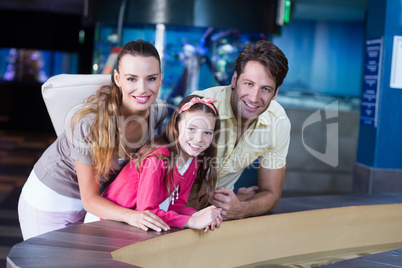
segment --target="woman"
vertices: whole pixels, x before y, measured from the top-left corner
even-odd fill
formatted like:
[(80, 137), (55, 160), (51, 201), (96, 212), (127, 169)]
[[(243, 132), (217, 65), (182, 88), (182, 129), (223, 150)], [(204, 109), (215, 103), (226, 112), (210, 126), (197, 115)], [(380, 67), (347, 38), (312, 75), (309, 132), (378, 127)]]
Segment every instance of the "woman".
[(135, 211), (121, 207), (100, 196), (100, 187), (114, 177), (120, 169), (119, 160), (136, 152), (152, 135), (157, 126), (161, 123), (166, 115), (166, 107), (156, 100), (162, 81), (162, 72), (160, 68), (160, 60), (158, 52), (152, 44), (141, 40), (126, 43), (118, 57), (117, 67), (112, 76), (112, 84), (108, 86), (102, 86), (95, 95), (88, 98), (82, 109), (74, 116), (71, 128), (67, 129), (44, 153), (35, 165), (21, 193), (18, 209), (21, 228), (24, 240), (37, 235), (71, 225), (82, 223), (87, 210), (100, 218), (122, 221), (145, 230), (149, 228), (159, 231), (169, 229), (168, 225), (154, 214), (148, 211)]

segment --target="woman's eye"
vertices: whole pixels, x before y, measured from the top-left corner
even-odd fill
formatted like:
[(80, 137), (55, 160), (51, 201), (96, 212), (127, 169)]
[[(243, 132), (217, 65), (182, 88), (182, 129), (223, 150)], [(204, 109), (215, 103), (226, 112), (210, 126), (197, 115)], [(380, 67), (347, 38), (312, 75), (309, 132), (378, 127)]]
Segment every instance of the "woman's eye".
[(188, 130), (192, 132), (193, 130), (194, 132), (195, 128), (188, 128)]
[(209, 131), (205, 132), (206, 135), (213, 135), (213, 132)]
[(156, 77), (152, 77), (147, 80), (149, 81), (155, 81), (156, 79)]
[(133, 82), (137, 80), (134, 78), (128, 78), (127, 80), (131, 82)]

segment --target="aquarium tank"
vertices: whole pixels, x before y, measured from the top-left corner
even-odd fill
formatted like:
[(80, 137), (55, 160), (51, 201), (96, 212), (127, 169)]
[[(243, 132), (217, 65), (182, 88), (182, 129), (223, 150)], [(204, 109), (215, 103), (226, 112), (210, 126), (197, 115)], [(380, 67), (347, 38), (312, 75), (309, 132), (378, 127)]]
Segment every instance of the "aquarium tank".
[[(256, 42), (262, 39), (268, 40), (272, 39), (268, 34), (257, 32), (207, 27), (177, 26), (158, 24), (153, 25), (147, 24), (124, 25), (122, 30), (121, 45), (133, 40), (141, 39), (154, 44), (161, 56), (163, 75), (163, 82), (160, 92), (160, 97), (173, 105), (177, 105), (183, 97), (197, 90), (201, 90), (212, 86), (229, 85), (234, 71), (235, 61), (239, 53), (246, 44)], [(93, 67), (93, 74), (110, 73), (111, 68), (105, 68), (110, 62), (113, 49), (120, 46), (117, 41), (117, 32), (116, 25), (111, 23), (98, 23), (95, 32)]]
[(0, 81), (34, 82), (44, 83), (49, 77), (63, 73), (74, 74), (78, 73), (78, 53), (58, 51), (42, 50), (23, 48), (0, 48)]

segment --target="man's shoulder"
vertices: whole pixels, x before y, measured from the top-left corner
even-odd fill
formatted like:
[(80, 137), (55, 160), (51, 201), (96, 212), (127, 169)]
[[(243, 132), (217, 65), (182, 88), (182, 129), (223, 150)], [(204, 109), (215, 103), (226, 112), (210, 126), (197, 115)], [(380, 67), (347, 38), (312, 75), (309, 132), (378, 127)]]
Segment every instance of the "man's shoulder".
[(285, 110), (276, 100), (272, 100), (270, 104), (268, 109), (263, 113), (266, 114), (270, 114), (276, 117), (281, 117), (285, 116), (287, 119), (287, 115)]
[(285, 110), (279, 103), (274, 100), (272, 100), (270, 104), (268, 109), (259, 116), (258, 121), (262, 126), (275, 124), (276, 126), (280, 125), (282, 129), (283, 128), (286, 129), (290, 129), (290, 121), (287, 115)]
[(215, 86), (217, 87), (213, 87), (202, 90), (196, 91), (190, 94), (195, 95), (199, 95), (203, 97), (208, 97), (217, 99), (221, 96), (225, 94), (226, 90), (230, 89), (230, 86)]

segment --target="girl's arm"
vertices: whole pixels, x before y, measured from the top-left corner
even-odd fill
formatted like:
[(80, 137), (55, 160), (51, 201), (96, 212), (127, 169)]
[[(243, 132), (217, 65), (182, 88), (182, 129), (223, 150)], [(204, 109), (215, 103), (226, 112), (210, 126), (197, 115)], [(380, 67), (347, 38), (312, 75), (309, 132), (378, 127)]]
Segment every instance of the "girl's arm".
[(97, 180), (96, 171), (94, 167), (75, 161), (75, 163), (82, 203), (85, 210), (101, 218), (124, 222), (130, 225), (140, 228), (145, 231), (146, 231), (150, 228), (156, 231), (169, 230), (169, 226), (153, 213), (149, 211), (136, 211), (121, 207), (110, 201), (100, 195), (100, 186)]
[[(162, 160), (156, 157), (149, 157), (144, 160), (138, 185), (137, 198), (137, 205), (136, 209), (143, 210), (149, 210), (153, 212), (168, 224), (169, 226), (174, 227), (183, 228), (184, 224), (189, 220), (191, 214), (186, 214), (173, 210), (169, 206), (169, 211), (165, 212), (159, 208), (159, 204), (169, 197), (165, 177), (167, 170), (166, 163)], [(182, 195), (179, 194), (179, 200), (175, 200), (175, 205), (181, 202)]]

